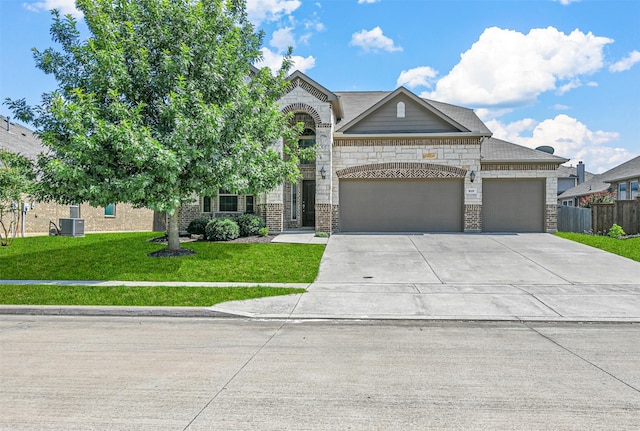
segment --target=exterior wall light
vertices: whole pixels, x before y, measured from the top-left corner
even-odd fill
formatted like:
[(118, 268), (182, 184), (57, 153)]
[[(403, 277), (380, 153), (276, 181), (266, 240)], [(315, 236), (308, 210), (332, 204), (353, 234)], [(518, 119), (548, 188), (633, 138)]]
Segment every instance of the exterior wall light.
[(320, 172), (321, 176), (322, 179), (326, 179), (326, 172), (324, 166), (322, 166), (319, 172)]
[(475, 179), (476, 175), (475, 171), (472, 170), (470, 173), (470, 182), (473, 183)]

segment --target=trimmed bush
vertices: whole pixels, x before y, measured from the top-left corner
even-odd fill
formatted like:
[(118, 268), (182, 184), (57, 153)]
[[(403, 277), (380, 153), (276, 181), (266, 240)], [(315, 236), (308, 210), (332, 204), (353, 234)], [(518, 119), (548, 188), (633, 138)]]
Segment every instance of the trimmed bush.
[(260, 228), (258, 232), (258, 235), (262, 237), (265, 237), (269, 235), (269, 229), (266, 227), (262, 227), (264, 228)]
[(204, 235), (206, 226), (209, 223), (210, 219), (206, 217), (198, 217), (190, 222), (187, 228), (187, 233), (194, 235)]
[(243, 214), (237, 217), (237, 222), (239, 226), (239, 232), (241, 237), (252, 236), (258, 235), (260, 229), (265, 226), (263, 219), (255, 215), (249, 214)]
[(616, 224), (613, 224), (608, 233), (608, 236), (612, 238), (619, 239), (622, 237), (626, 235), (626, 234), (622, 227)]
[(205, 234), (208, 241), (229, 241), (239, 237), (239, 227), (237, 222), (227, 218), (216, 218), (211, 220), (210, 220), (205, 229)]

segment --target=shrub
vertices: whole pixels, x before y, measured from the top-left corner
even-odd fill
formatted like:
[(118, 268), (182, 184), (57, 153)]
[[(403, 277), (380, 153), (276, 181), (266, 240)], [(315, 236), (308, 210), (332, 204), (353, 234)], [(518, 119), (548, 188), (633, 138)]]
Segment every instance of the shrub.
[(239, 226), (239, 232), (242, 237), (258, 235), (260, 229), (265, 227), (263, 220), (259, 217), (255, 215), (249, 214), (243, 214), (237, 217), (237, 222)]
[(210, 219), (206, 217), (198, 217), (190, 222), (187, 228), (187, 233), (194, 235), (204, 235), (206, 226), (209, 223)]
[(269, 235), (269, 229), (267, 227), (263, 227), (258, 230), (258, 235), (262, 237), (265, 237)]
[(315, 237), (324, 238), (328, 238), (329, 236), (330, 235), (326, 232), (317, 232), (315, 235)]
[(209, 221), (205, 229), (205, 233), (207, 240), (214, 241), (229, 241), (239, 237), (239, 225), (234, 221), (227, 218), (217, 218)]
[(609, 229), (608, 235), (609, 237), (618, 239), (626, 235), (626, 234), (622, 227), (616, 224), (612, 224), (614, 225)]

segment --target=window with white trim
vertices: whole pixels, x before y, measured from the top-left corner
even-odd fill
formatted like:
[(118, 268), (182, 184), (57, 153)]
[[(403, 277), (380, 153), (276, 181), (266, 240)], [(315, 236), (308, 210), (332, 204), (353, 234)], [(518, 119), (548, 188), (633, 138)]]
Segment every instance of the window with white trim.
[(637, 198), (639, 195), (639, 181), (637, 180), (630, 182), (630, 198), (633, 199)]
[(625, 182), (618, 184), (618, 194), (617, 199), (620, 200), (626, 200), (627, 198), (627, 183)]
[(405, 118), (405, 110), (406, 110), (404, 102), (398, 102), (396, 106), (397, 114), (397, 118)]
[(116, 215), (116, 208), (115, 204), (109, 204), (105, 207), (104, 208), (104, 216), (107, 217), (115, 217)]

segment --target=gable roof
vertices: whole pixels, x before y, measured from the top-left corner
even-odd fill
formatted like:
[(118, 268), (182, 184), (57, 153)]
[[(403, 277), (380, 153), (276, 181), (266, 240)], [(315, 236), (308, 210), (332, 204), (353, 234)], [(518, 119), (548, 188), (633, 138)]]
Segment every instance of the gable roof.
[(640, 155), (601, 174), (595, 176), (589, 180), (572, 188), (567, 190), (558, 196), (559, 199), (565, 199), (589, 195), (607, 190), (611, 187), (611, 183), (633, 178), (640, 178)]
[(481, 163), (521, 163), (525, 162), (558, 163), (556, 164), (566, 163), (568, 159), (553, 155), (546, 152), (526, 147), (495, 138), (491, 137), (484, 140), (481, 146)]
[(427, 113), (439, 119), (453, 129), (463, 133), (480, 133), (477, 131), (472, 131), (452, 117), (448, 115), (444, 111), (437, 108), (425, 100), (420, 98), (404, 87), (400, 87), (394, 91), (384, 93), (383, 97), (368, 106), (360, 104), (360, 108), (364, 108), (364, 111), (360, 112), (356, 115), (352, 116), (336, 128), (338, 133), (344, 133), (353, 128), (370, 116), (373, 115), (385, 105), (395, 98), (401, 95), (414, 102)]
[(331, 104), (334, 111), (335, 116), (339, 119), (343, 117), (343, 110), (338, 96), (314, 80), (298, 70), (297, 70), (290, 74), (287, 78), (288, 81), (293, 82), (298, 79), (306, 83), (312, 87), (326, 97)]
[(5, 117), (0, 115), (0, 148), (15, 153), (20, 154), (32, 160), (36, 160), (38, 155), (46, 150), (42, 144), (38, 136), (32, 131), (22, 125), (11, 122)]

